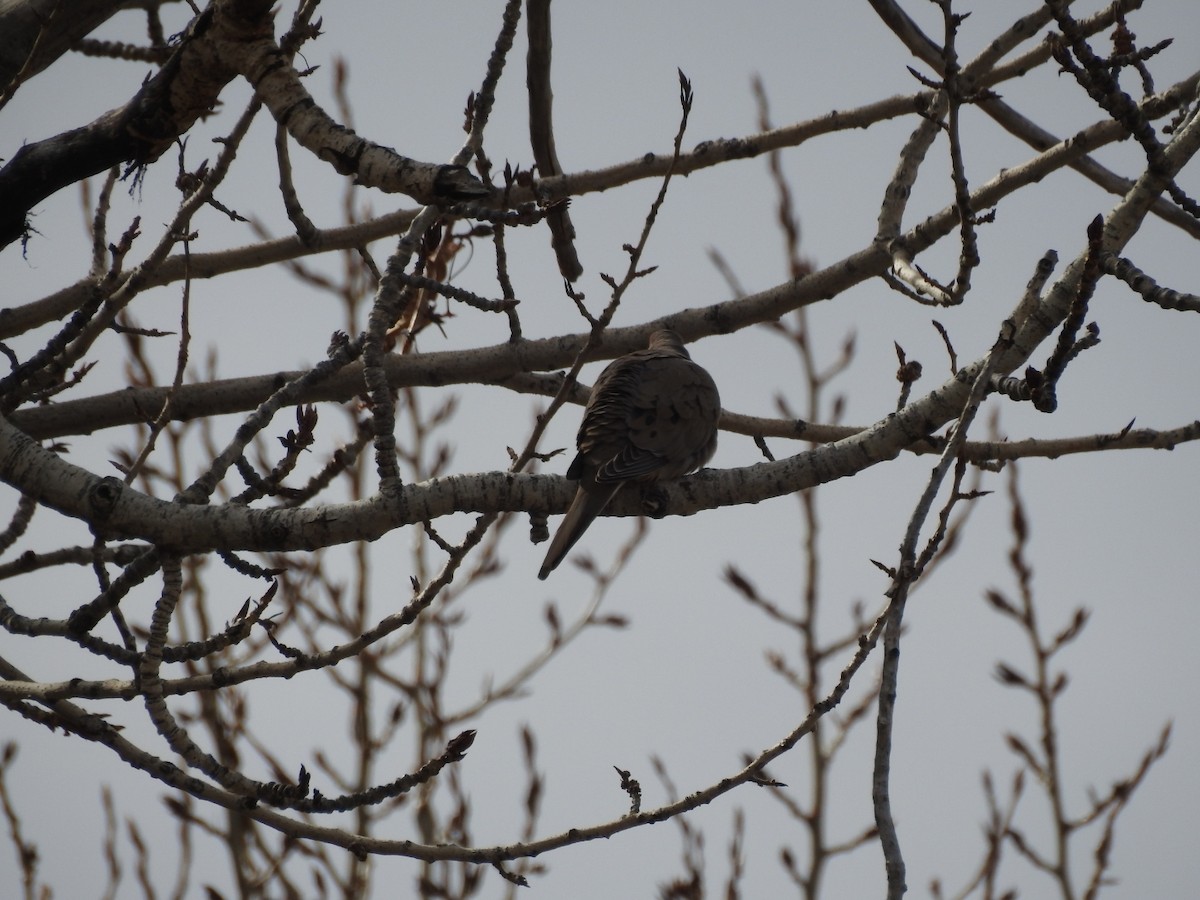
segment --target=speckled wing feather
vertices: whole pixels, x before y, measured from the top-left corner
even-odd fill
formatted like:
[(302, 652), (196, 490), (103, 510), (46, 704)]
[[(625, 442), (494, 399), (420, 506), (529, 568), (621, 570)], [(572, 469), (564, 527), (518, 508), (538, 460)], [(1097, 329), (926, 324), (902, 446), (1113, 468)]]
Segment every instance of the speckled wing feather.
[(707, 372), (690, 358), (677, 333), (663, 329), (652, 334), (648, 347), (614, 360), (597, 378), (577, 435), (578, 452), (566, 475), (579, 482), (577, 493), (546, 554), (538, 578), (545, 579), (626, 482), (648, 482), (678, 478), (704, 465), (715, 453), (720, 405), (717, 387)]

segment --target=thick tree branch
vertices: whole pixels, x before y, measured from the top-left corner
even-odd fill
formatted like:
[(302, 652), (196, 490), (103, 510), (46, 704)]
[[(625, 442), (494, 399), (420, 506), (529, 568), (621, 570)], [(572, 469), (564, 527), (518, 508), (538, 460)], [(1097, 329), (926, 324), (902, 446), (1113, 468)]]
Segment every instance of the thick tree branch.
[(288, 55), (271, 37), (270, 3), (262, 0), (217, 0), (193, 20), (181, 44), (160, 71), (124, 106), (109, 112), (90, 124), (58, 136), (21, 147), (0, 171), (0, 248), (25, 234), (27, 213), (44, 198), (66, 186), (118, 164), (144, 165), (151, 162), (213, 107), (225, 86), (240, 73), (252, 83), (276, 118), (297, 141), (343, 174), (353, 175), (363, 184), (406, 194), (424, 202), (463, 200), (486, 196), (490, 191), (461, 167), (420, 163), (358, 136), (332, 120), (314, 102), (302, 85)]
[(56, 0), (1, 0), (0, 5), (0, 108), (26, 82), (48, 67), (126, 4), (120, 0), (77, 0), (68, 5)]
[[(237, 73), (221, 59), (220, 44), (227, 39), (215, 6), (211, 6), (193, 20), (179, 46), (159, 72), (145, 84), (127, 104), (109, 112), (88, 125), (42, 141), (22, 146), (0, 170), (0, 248), (25, 234), (27, 213), (39, 202), (60, 189), (116, 165), (127, 163), (137, 167), (154, 161), (216, 103), (223, 88)], [(252, 16), (242, 27), (269, 27), (269, 2), (242, 2), (240, 12)]]
[(287, 54), (269, 34), (230, 33), (220, 46), (221, 60), (244, 76), (255, 89), (276, 120), (296, 142), (333, 167), (339, 174), (354, 177), (355, 183), (391, 193), (401, 193), (426, 203), (476, 199), (490, 195), (490, 189), (472, 176), (463, 166), (419, 162), (365, 138), (337, 122), (318, 105), (303, 85)]

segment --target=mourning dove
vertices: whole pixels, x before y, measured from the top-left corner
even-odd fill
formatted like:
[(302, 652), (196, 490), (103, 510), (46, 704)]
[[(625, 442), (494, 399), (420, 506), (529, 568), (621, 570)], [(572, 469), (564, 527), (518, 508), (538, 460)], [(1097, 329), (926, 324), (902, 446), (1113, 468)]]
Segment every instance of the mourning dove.
[(577, 436), (578, 453), (565, 475), (579, 482), (577, 492), (550, 545), (538, 577), (545, 579), (626, 482), (648, 483), (678, 478), (706, 464), (716, 449), (720, 401), (717, 387), (706, 370), (692, 361), (678, 334), (670, 330), (658, 330), (651, 335), (647, 349), (633, 352), (611, 362), (595, 382)]

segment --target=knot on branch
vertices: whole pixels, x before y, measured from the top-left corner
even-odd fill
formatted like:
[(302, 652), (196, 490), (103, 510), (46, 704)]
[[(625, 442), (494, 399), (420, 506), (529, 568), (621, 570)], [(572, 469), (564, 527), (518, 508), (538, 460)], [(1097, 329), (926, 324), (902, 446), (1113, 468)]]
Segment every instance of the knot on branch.
[(124, 485), (122, 481), (114, 476), (108, 476), (97, 482), (88, 492), (88, 502), (90, 517), (93, 522), (101, 522), (107, 520), (112, 514), (119, 500), (124, 489)]
[(434, 192), (437, 197), (453, 200), (471, 200), (491, 195), (491, 188), (473, 175), (466, 167), (458, 165), (441, 165), (434, 178)]

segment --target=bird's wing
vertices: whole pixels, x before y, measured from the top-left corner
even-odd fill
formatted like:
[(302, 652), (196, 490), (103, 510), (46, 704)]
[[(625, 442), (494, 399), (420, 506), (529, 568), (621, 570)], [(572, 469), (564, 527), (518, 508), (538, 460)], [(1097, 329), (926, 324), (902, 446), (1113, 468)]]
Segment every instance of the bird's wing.
[(714, 451), (720, 408), (719, 394), (713, 381), (704, 369), (686, 357), (671, 354), (647, 355), (639, 360), (630, 378), (630, 387), (622, 396), (622, 422), (624, 441), (613, 456), (599, 467), (597, 481), (603, 483), (618, 480), (675, 478), (694, 470), (708, 461)]

